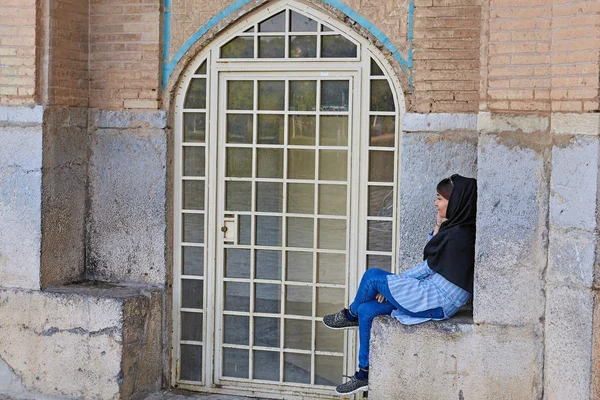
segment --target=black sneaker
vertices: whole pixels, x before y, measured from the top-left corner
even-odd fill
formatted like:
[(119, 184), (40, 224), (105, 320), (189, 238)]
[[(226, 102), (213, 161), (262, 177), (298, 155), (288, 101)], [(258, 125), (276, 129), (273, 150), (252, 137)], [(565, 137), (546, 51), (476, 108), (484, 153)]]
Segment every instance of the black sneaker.
[(335, 390), (337, 394), (341, 395), (345, 395), (355, 393), (361, 391), (368, 391), (368, 379), (358, 379), (354, 374), (348, 382), (342, 384), (337, 386)]
[(343, 309), (338, 312), (334, 314), (330, 314), (323, 317), (323, 322), (328, 328), (336, 330), (349, 329), (355, 328), (359, 326), (358, 319), (354, 321), (350, 321), (346, 316), (346, 309)]

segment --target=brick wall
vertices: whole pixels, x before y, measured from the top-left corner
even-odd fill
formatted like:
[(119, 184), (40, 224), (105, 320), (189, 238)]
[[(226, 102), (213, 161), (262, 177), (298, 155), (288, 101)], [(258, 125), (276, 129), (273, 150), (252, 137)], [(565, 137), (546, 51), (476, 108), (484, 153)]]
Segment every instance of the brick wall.
[(1, 0), (0, 5), (0, 104), (12, 105), (23, 104), (35, 104), (36, 68), (36, 0)]
[(158, 108), (160, 69), (160, 0), (90, 0), (90, 107), (105, 109), (138, 108), (154, 109)]

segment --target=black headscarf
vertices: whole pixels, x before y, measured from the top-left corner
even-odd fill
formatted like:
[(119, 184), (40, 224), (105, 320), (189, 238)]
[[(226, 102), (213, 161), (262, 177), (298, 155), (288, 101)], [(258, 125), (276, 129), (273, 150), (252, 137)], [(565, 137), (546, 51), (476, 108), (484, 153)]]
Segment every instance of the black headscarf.
[(476, 179), (468, 178), (455, 174), (450, 178), (453, 184), (446, 214), (447, 220), (443, 222), (438, 232), (427, 244), (424, 249), (424, 258), (432, 270), (440, 274), (449, 281), (471, 293), (473, 292), (474, 253), (475, 247), (476, 221), (477, 186)]

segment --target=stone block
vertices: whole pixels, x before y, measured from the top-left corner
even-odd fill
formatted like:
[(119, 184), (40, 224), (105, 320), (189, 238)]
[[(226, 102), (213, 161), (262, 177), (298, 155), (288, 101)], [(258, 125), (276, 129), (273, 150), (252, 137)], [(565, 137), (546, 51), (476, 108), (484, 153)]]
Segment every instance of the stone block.
[(41, 212), (42, 147), (42, 125), (30, 126), (0, 126), (0, 195), (0, 287), (18, 287), (34, 289), (39, 289), (40, 285)]
[(90, 207), (88, 222), (88, 253), (86, 274), (87, 278), (116, 282), (139, 282), (156, 285), (163, 285), (165, 281), (165, 245), (166, 223), (165, 209), (166, 195), (166, 136), (163, 130), (153, 129), (98, 129), (91, 138), (91, 157), (89, 163), (89, 185)]
[(582, 285), (580, 286), (591, 288), (596, 280), (595, 266), (597, 253), (598, 237), (597, 232), (590, 232), (578, 230), (564, 230), (551, 227), (549, 236), (548, 257), (548, 268), (546, 274), (546, 278), (547, 282), (571, 284)]
[(427, 241), (427, 233), (431, 231), (435, 224), (436, 212), (434, 205), (436, 184), (442, 179), (456, 173), (470, 177), (476, 177), (477, 163), (477, 136), (475, 131), (460, 131), (443, 133), (419, 133), (403, 134), (401, 141), (402, 152), (399, 197), (399, 270), (404, 270), (421, 261), (423, 256), (423, 248)]
[(34, 125), (41, 124), (43, 120), (44, 106), (38, 106), (27, 107), (29, 106), (0, 106), (0, 123), (4, 123)]
[(550, 206), (550, 223), (552, 227), (581, 229), (592, 231), (596, 229), (597, 221), (599, 158), (599, 137), (583, 136), (574, 136), (570, 141), (561, 143), (553, 147), (552, 154), (552, 168)]
[(596, 136), (600, 135), (600, 114), (596, 113), (553, 113), (551, 117), (551, 132), (556, 134), (579, 135), (589, 135)]
[(167, 124), (167, 119), (166, 112), (162, 110), (156, 111), (138, 111), (134, 112), (128, 111), (118, 111), (94, 110), (91, 114), (91, 123), (97, 128), (117, 128), (121, 129), (144, 128), (151, 128), (164, 129)]
[(419, 113), (405, 113), (402, 118), (402, 132), (439, 132), (449, 130), (458, 130), (462, 131), (469, 130), (477, 130), (477, 114), (462, 114), (440, 113), (421, 114)]
[(478, 162), (478, 202), (474, 310), (475, 323), (491, 323), (515, 325), (537, 324), (544, 313), (543, 273), (547, 263), (547, 231), (546, 218), (548, 210), (548, 179), (547, 162), (549, 150), (542, 145), (537, 148), (519, 143), (518, 137), (486, 134), (480, 136)]
[(0, 355), (11, 374), (0, 374), (0, 395), (21, 396), (24, 390), (35, 395), (27, 398), (39, 398), (43, 396), (59, 396), (71, 398), (108, 399), (130, 398), (135, 394), (154, 392), (161, 387), (161, 362), (151, 365), (144, 364), (161, 359), (160, 333), (161, 325), (161, 292), (155, 289), (129, 288), (100, 284), (81, 284), (60, 287), (41, 292), (16, 289), (0, 289), (0, 337)]
[(547, 289), (545, 329), (544, 386), (544, 398), (550, 400), (588, 400), (592, 398), (591, 394), (592, 348), (592, 320), (594, 309), (594, 292), (587, 288), (551, 285)]
[(412, 326), (404, 326), (391, 317), (377, 317), (372, 327), (369, 382), (369, 400), (437, 400), (460, 399), (513, 400), (540, 399), (542, 391), (543, 349), (541, 336), (530, 327), (515, 327), (487, 325), (473, 325), (471, 319), (457, 316), (449, 320), (440, 322), (429, 322)]

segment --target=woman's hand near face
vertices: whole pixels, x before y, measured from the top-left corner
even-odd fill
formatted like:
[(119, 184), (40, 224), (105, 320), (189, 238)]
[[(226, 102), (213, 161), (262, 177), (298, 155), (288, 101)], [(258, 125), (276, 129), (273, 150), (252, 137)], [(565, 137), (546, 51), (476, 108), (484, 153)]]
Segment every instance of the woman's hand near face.
[(376, 296), (376, 300), (380, 303), (384, 303), (382, 302), (386, 301), (385, 297), (381, 294), (379, 292)]
[(442, 223), (448, 219), (441, 217), (440, 213), (438, 211), (436, 218), (436, 225), (434, 228), (433, 233), (434, 237), (438, 232)]

